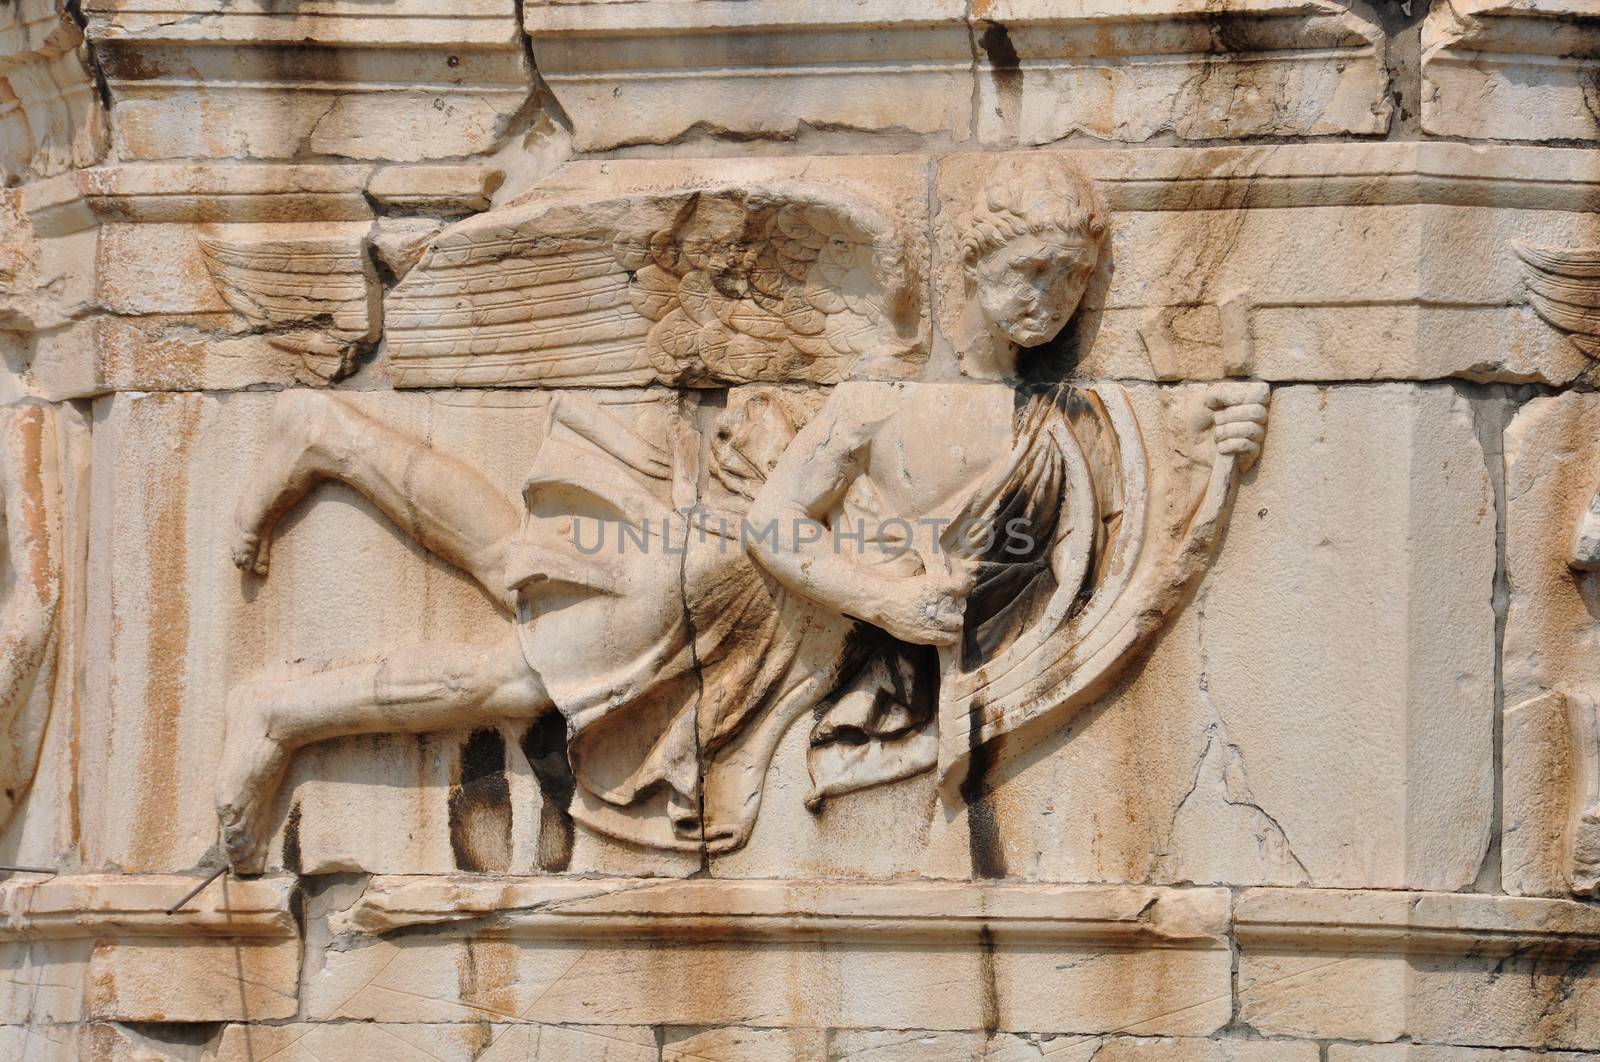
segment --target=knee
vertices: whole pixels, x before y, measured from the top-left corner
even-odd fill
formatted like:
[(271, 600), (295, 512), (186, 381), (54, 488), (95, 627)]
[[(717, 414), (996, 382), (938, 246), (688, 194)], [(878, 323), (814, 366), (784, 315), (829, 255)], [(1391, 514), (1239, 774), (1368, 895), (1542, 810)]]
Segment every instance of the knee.
[(496, 710), (507, 717), (519, 719), (533, 719), (554, 707), (543, 683), (536, 671), (528, 664), (519, 644), (514, 641), (508, 646), (497, 646), (492, 652), (492, 658), (488, 663), (495, 677), (495, 687), (491, 699)]

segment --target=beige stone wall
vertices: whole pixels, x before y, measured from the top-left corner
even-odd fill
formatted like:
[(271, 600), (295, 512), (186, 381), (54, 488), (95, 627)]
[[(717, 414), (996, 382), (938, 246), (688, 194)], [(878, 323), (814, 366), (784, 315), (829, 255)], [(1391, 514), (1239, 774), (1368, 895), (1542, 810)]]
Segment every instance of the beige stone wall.
[[(0, 0), (0, 814), (0, 1059), (1073, 1060), (1163, 1062), (1483, 1062), (1600, 1058), (1600, 396), (1600, 9), (1577, 0)], [(786, 546), (623, 559), (560, 548), (576, 517), (660, 521), (668, 541), (698, 533), (684, 510), (822, 514), (832, 531), (865, 513), (940, 516), (981, 495), (1047, 509), (1051, 587), (998, 645), (943, 647), (931, 687), (883, 646), (968, 636), (984, 592), (916, 535), (910, 556), (786, 564)], [(1050, 320), (1034, 339), (995, 306), (1007, 289)], [(1015, 230), (965, 256), (985, 221)]]

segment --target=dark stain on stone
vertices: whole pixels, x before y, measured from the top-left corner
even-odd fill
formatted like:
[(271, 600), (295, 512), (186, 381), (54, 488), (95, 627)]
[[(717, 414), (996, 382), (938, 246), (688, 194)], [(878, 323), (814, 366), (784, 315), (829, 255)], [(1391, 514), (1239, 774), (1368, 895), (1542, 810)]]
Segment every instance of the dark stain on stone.
[(569, 809), (575, 788), (575, 780), (567, 755), (565, 718), (558, 712), (552, 711), (543, 715), (525, 731), (520, 745), (544, 796), (535, 851), (538, 868), (549, 873), (567, 870), (571, 858), (573, 843), (573, 824)]
[(996, 92), (996, 113), (1003, 117), (1008, 114), (1014, 117), (1018, 114), (1024, 78), (1018, 54), (1004, 25), (998, 22), (989, 22), (978, 41), (988, 60)]
[(302, 805), (297, 801), (292, 807), (287, 817), (284, 830), (283, 851), (283, 861), (284, 869), (297, 875), (301, 873), (303, 862), (300, 833), (302, 817)]
[(1376, 17), (1385, 36), (1392, 37), (1412, 29), (1424, 20), (1429, 11), (1431, 0), (1377, 0), (1371, 7), (1372, 12)]
[(995, 954), (996, 947), (992, 928), (986, 925), (979, 928), (979, 954), (980, 970), (979, 982), (982, 995), (981, 1004), (981, 1015), (982, 1029), (991, 1036), (998, 1031), (1000, 1024), (1000, 1004), (996, 973)]
[[(1001, 879), (1007, 876), (1000, 825), (992, 797), (984, 783), (993, 759), (995, 742), (981, 742), (981, 730), (974, 726), (969, 735), (970, 752), (967, 772), (959, 790), (968, 809), (967, 816), (969, 853), (974, 877), (986, 879)], [(982, 706), (974, 701), (973, 710), (976, 716)]]
[(459, 781), (450, 789), (449, 804), (450, 840), (457, 869), (479, 872), (504, 872), (510, 865), (512, 819), (504, 740), (498, 728), (483, 728), (473, 732), (462, 747), (459, 763)]

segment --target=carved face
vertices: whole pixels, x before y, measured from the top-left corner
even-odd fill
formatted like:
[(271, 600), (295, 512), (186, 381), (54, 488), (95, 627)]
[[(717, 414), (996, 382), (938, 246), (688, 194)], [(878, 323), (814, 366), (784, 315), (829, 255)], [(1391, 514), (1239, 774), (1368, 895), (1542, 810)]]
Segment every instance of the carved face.
[(977, 263), (974, 277), (980, 304), (987, 319), (1013, 342), (1024, 348), (1037, 346), (1055, 337), (1075, 312), (1093, 272), (1096, 258), (1094, 246), (1062, 237), (1053, 239), (1031, 234), (1012, 240), (990, 253)]

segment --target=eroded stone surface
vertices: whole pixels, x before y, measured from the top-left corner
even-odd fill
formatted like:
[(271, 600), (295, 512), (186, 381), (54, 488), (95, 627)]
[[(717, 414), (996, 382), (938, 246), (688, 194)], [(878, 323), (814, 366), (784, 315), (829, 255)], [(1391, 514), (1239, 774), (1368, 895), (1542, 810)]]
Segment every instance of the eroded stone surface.
[(1597, 925), (1592, 908), (1576, 902), (1495, 896), (1254, 890), (1241, 895), (1234, 917), (1240, 942), (1240, 1019), (1264, 1033), (1361, 1041), (1409, 1038), (1421, 1042), (1492, 1046), (1528, 1044), (1587, 1050), (1600, 1046), (1600, 1032), (1590, 1018), (1594, 984), (1587, 968)]
[(1594, 139), (1600, 134), (1592, 72), (1600, 47), (1600, 21), (1593, 6), (1581, 0), (1449, 0), (1432, 4), (1422, 30), (1422, 120), (1425, 129), (1434, 134), (1511, 140)]
[(1600, 409), (1588, 395), (1571, 394), (1529, 401), (1508, 428), (1506, 437), (1507, 573), (1510, 595), (1505, 644), (1506, 719), (1503, 766), (1506, 801), (1504, 880), (1508, 890), (1530, 895), (1560, 895), (1592, 887), (1592, 869), (1576, 850), (1585, 835), (1583, 816), (1597, 797), (1593, 783), (1600, 746), (1592, 721), (1592, 698), (1596, 683), (1592, 576), (1574, 567), (1582, 523), (1600, 474), (1592, 442), (1600, 428)]

